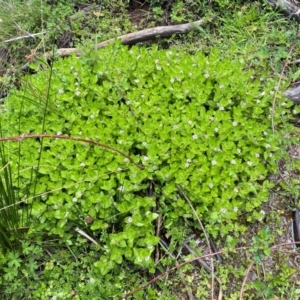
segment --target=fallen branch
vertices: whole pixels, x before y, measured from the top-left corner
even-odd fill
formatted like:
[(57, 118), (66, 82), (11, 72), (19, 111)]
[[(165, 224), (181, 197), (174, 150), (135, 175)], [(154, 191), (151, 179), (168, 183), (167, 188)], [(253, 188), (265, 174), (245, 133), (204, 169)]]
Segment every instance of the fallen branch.
[(295, 0), (266, 0), (267, 3), (271, 5), (274, 9), (280, 9), (283, 13), (289, 17), (294, 18), (299, 24), (300, 22), (300, 15), (299, 17), (300, 11), (300, 4), (297, 5)]
[[(153, 39), (157, 37), (170, 37), (175, 34), (185, 34), (193, 30), (196, 30), (198, 25), (199, 26), (212, 19), (203, 19), (193, 22), (184, 24), (168, 26), (161, 26), (143, 30), (127, 34), (117, 37), (117, 39), (121, 40), (121, 43), (125, 45), (130, 45), (149, 40)], [(75, 48), (60, 48), (62, 49), (57, 49), (55, 54), (61, 57), (69, 56), (73, 53), (76, 53), (76, 56), (82, 56), (82, 50)], [(114, 38), (102, 42), (96, 45), (97, 50), (98, 49), (104, 48), (109, 44), (113, 43), (115, 40)], [(51, 59), (53, 55), (51, 51), (44, 53), (44, 57), (47, 59)]]

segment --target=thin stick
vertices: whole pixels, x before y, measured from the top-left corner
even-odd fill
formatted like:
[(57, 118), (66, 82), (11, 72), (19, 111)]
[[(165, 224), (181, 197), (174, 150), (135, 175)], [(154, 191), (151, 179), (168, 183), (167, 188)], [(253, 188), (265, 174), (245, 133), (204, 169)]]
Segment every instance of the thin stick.
[[(192, 293), (191, 287), (187, 285), (186, 281), (183, 274), (181, 270), (179, 271), (179, 275), (183, 284), (184, 284), (186, 291), (190, 300), (195, 300), (195, 299)], [(179, 266), (179, 264), (177, 260), (175, 260), (175, 265), (178, 266)]]
[[(158, 237), (160, 236), (160, 232), (162, 221), (162, 214), (158, 214), (160, 215), (158, 216), (156, 224), (157, 224), (156, 235)], [(155, 263), (158, 263), (159, 259), (159, 257), (160, 253), (159, 248), (157, 244), (156, 248)]]
[[(207, 264), (203, 259), (199, 258), (197, 261), (201, 267), (203, 267), (207, 272), (211, 274), (211, 270), (210, 268)], [(216, 280), (219, 284), (219, 291), (218, 300), (222, 300), (223, 298), (222, 284), (221, 279), (216, 276), (215, 277)], [(197, 256), (196, 250), (195, 252), (187, 243), (184, 243), (184, 247), (192, 254), (196, 256)], [(220, 254), (216, 254), (217, 257)]]
[[(44, 195), (50, 194), (57, 191), (61, 190), (64, 188), (69, 188), (74, 186), (85, 182), (88, 181), (101, 178), (101, 176), (103, 176), (114, 173), (116, 172), (108, 172), (103, 174), (95, 176), (96, 177), (89, 177), (84, 180), (78, 181), (68, 185), (64, 185), (60, 187), (46, 192), (40, 193), (36, 195), (22, 200), (14, 203), (10, 205), (0, 208), (0, 211), (4, 210), (10, 207), (15, 206), (19, 204), (27, 202), (28, 200), (32, 200), (36, 198), (40, 197)], [(127, 169), (122, 169), (125, 170)]]
[[(186, 200), (189, 204), (193, 212), (196, 217), (201, 228), (204, 234), (209, 252), (211, 254), (213, 253), (210, 245), (209, 238), (203, 225), (199, 217), (189, 199), (184, 192), (182, 188), (178, 185), (176, 185), (178, 189), (182, 195)], [(214, 299), (214, 267), (213, 256), (210, 256), (211, 266), (212, 283), (211, 290), (211, 296), (212, 300)]]
[(65, 243), (68, 249), (71, 253), (75, 259), (76, 261), (77, 263), (78, 261), (78, 260), (76, 256), (70, 247), (67, 243)]
[[(134, 290), (123, 295), (119, 300), (123, 300), (133, 294), (146, 287), (156, 281), (164, 277), (171, 272), (174, 271), (183, 266), (198, 260), (199, 259), (209, 257), (218, 254), (224, 253), (224, 250), (220, 250), (219, 252), (210, 254), (204, 255), (203, 256), (194, 258), (188, 261), (186, 261), (172, 268), (161, 274), (149, 281), (143, 284)], [(242, 247), (239, 249), (235, 249), (238, 250), (246, 249), (249, 247)]]
[(239, 297), (239, 300), (242, 300), (243, 298), (244, 286), (245, 288), (246, 283), (249, 273), (252, 268), (254, 264), (254, 262), (252, 262), (249, 266), (247, 270), (244, 278), (243, 281)]
[(35, 39), (35, 37), (30, 33), (23, 29), (14, 21), (12, 22), (15, 23), (16, 26), (19, 31), (23, 33), (27, 34), (27, 36), (32, 38)]
[(41, 134), (36, 134), (28, 135), (24, 134), (20, 136), (17, 136), (0, 138), (0, 142), (9, 141), (13, 141), (20, 142), (25, 139), (44, 138), (64, 139), (67, 140), (77, 141), (86, 143), (93, 144), (97, 146), (111, 150), (120, 154), (129, 160), (139, 168), (142, 169), (145, 167), (134, 162), (134, 160), (129, 156), (120, 150), (111, 146), (98, 142), (89, 139), (73, 137), (65, 135), (61, 135)]
[[(180, 269), (179, 273), (181, 280), (185, 287), (189, 298), (191, 300), (195, 300), (195, 299), (192, 293), (191, 289), (187, 284), (185, 279), (181, 270)], [(163, 247), (166, 252), (175, 262), (175, 266), (179, 267), (179, 264), (176, 257), (171, 253), (166, 245), (160, 241), (159, 244)]]
[(42, 32), (29, 35), (31, 36), (26, 35), (10, 39), (4, 41), (4, 43), (14, 42), (15, 41), (27, 38), (30, 38), (41, 35), (49, 33), (47, 32), (49, 31), (46, 31)]
[[(209, 266), (204, 260), (199, 258), (196, 262), (202, 267), (209, 273), (211, 274), (211, 270)], [(193, 254), (196, 258), (197, 254), (189, 245), (186, 244), (188, 243), (184, 242), (183, 246), (192, 254)]]
[[(123, 295), (119, 300), (123, 300), (131, 295), (132, 295), (142, 289), (143, 289), (149, 285), (162, 278), (169, 274), (171, 272), (179, 268), (191, 263), (200, 259), (209, 258), (207, 257), (215, 256), (219, 254), (223, 254), (228, 251), (222, 249), (217, 252), (193, 258), (193, 259), (184, 262), (176, 266), (161, 274), (149, 281), (143, 284), (134, 290)], [(285, 246), (293, 244), (300, 244), (300, 242), (287, 242), (275, 245), (270, 248), (273, 251), (279, 251), (281, 246)], [(235, 248), (235, 251), (242, 251), (251, 248), (250, 246), (248, 247), (241, 247)], [(294, 255), (294, 252), (290, 253)]]
[(292, 64), (296, 64), (300, 63), (300, 59), (295, 60), (287, 63), (290, 65)]

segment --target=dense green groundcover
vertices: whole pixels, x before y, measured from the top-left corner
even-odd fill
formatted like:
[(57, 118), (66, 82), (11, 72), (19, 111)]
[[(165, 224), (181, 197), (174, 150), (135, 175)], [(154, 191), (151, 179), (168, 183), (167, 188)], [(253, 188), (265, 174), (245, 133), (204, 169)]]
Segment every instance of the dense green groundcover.
[[(104, 274), (126, 259), (144, 267), (153, 267), (151, 255), (159, 239), (155, 235), (155, 221), (160, 213), (167, 233), (182, 222), (195, 218), (190, 206), (178, 191), (179, 185), (184, 191), (211, 235), (242, 231), (246, 228), (237, 221), (242, 214), (250, 221), (263, 218), (260, 206), (268, 197), (268, 190), (272, 184), (267, 180), (268, 172), (274, 171), (281, 137), (271, 131), (272, 103), (276, 87), (275, 79), (262, 78), (235, 59), (223, 59), (217, 50), (212, 50), (209, 56), (199, 53), (192, 55), (182, 52), (147, 49), (136, 46), (129, 49), (118, 44), (114, 44), (96, 53), (93, 49), (80, 58), (74, 57), (61, 59), (53, 64), (53, 68), (25, 78), (21, 89), (12, 91), (6, 103), (6, 112), (1, 115), (4, 136), (41, 133), (86, 138), (111, 146), (129, 155), (137, 165), (121, 154), (95, 145), (63, 139), (42, 139), (34, 139), (5, 143), (15, 171), (20, 167), (19, 182), (24, 198), (32, 196), (33, 186), (28, 194), (28, 187), (32, 174), (32, 167), (36, 167), (38, 158), (41, 152), (37, 191), (40, 196), (27, 202), (33, 206), (33, 231), (55, 234), (68, 241), (75, 233), (73, 228), (77, 226), (89, 232), (98, 241), (102, 235), (101, 259), (94, 265)], [(286, 103), (277, 99), (280, 105), (273, 117), (277, 125), (284, 121)], [(46, 109), (45, 130), (42, 123)]]

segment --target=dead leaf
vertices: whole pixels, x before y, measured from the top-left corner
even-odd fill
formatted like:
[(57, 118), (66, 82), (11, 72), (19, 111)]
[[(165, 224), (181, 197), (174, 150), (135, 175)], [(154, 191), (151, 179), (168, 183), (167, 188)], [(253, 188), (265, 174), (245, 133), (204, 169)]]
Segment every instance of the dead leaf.
[(104, 15), (102, 12), (98, 11), (93, 11), (93, 14), (97, 17), (103, 17)]

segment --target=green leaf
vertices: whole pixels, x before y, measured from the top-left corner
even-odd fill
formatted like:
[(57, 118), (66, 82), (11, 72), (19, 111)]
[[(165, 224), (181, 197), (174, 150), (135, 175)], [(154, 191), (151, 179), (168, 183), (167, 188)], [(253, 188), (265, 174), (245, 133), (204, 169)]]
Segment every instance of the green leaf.
[(11, 267), (7, 268), (4, 268), (5, 273), (4, 276), (3, 276), (5, 280), (10, 282), (14, 280), (17, 276), (18, 275), (18, 271), (17, 268)]
[(8, 266), (11, 267), (15, 267), (17, 270), (20, 266), (22, 261), (19, 257), (20, 256), (16, 253), (10, 252), (8, 255), (9, 260), (8, 262)]

